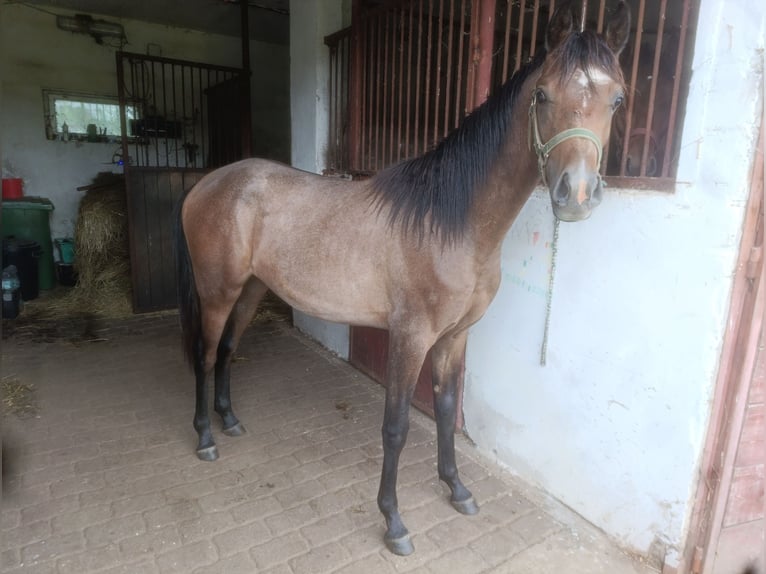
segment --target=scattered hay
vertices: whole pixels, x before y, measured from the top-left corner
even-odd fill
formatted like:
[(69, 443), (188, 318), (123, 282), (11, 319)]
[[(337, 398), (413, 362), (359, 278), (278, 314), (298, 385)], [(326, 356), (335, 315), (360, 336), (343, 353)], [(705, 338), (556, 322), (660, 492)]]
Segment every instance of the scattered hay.
[(6, 376), (1, 379), (2, 399), (3, 410), (8, 414), (14, 414), (21, 417), (27, 417), (36, 415), (38, 410), (35, 394), (35, 390), (34, 386), (21, 383), (18, 378), (11, 376)]
[(292, 317), (292, 308), (269, 290), (260, 303), (251, 324), (264, 323), (272, 321), (283, 321), (290, 322)]

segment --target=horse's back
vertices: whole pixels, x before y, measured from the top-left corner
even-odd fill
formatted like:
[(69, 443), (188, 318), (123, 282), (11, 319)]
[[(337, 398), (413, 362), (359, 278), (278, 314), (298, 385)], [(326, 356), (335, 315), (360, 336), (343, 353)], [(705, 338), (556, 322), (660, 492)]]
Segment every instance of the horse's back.
[(189, 239), (201, 265), (207, 268), (216, 267), (223, 281), (242, 284), (251, 276), (256, 276), (290, 304), (311, 314), (338, 321), (350, 321), (350, 314), (360, 317), (362, 322), (383, 325), (389, 308), (386, 300), (388, 255), (391, 249), (390, 233), (384, 218), (380, 217), (366, 192), (366, 183), (317, 175), (266, 159), (247, 159), (221, 168), (207, 175), (191, 190), (184, 203), (184, 228), (193, 230)]

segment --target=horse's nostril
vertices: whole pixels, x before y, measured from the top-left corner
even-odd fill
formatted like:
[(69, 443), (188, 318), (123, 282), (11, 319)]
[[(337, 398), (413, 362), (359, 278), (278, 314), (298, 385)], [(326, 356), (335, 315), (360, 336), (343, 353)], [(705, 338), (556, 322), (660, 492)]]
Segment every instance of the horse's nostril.
[(569, 179), (569, 174), (565, 172), (561, 177), (558, 184), (555, 189), (554, 194), (554, 199), (558, 205), (563, 206), (567, 204), (569, 197), (571, 193), (571, 187)]

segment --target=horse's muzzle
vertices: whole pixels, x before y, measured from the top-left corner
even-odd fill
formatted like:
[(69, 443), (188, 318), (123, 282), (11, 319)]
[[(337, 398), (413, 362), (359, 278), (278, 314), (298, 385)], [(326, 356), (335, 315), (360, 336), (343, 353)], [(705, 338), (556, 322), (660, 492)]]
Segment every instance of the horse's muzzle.
[(560, 220), (570, 222), (582, 220), (588, 218), (593, 210), (601, 201), (603, 194), (603, 182), (598, 172), (587, 172), (583, 170), (565, 170), (561, 174), (555, 184), (550, 191), (554, 215)]

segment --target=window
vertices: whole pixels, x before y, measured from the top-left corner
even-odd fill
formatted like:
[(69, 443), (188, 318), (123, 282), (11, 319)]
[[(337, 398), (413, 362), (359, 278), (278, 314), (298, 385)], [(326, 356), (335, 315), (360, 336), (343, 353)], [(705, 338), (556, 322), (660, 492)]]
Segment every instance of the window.
[[(121, 137), (120, 106), (117, 97), (48, 90), (44, 90), (43, 94), (46, 128), (46, 137), (50, 139), (87, 141), (92, 142), (116, 142)], [(128, 121), (139, 118), (135, 106), (127, 105), (126, 110), (126, 117)]]

